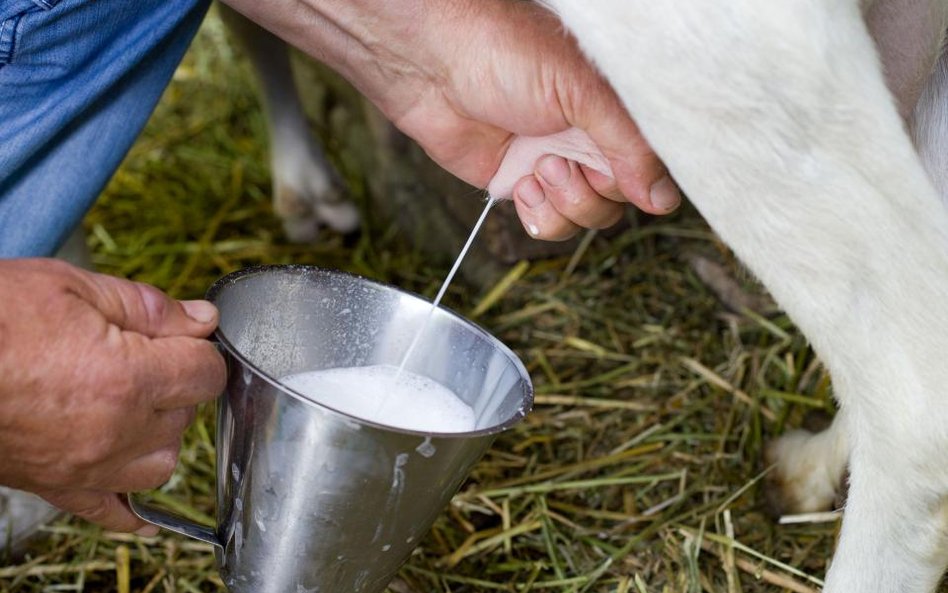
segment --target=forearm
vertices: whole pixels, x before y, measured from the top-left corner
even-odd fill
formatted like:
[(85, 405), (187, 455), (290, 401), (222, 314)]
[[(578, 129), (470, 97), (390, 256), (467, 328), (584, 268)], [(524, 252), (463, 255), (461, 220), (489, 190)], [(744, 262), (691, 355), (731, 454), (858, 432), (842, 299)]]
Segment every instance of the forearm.
[[(254, 21), (338, 71), (378, 107), (403, 132), (415, 140), (434, 161), (473, 186), (486, 187), (497, 172), (513, 141), (520, 137), (542, 137), (576, 128), (586, 133), (609, 162), (613, 176), (582, 170), (567, 190), (556, 188), (555, 193), (570, 196), (563, 203), (573, 204), (626, 198), (650, 213), (664, 213), (673, 209), (680, 199), (673, 183), (611, 89), (582, 55), (574, 40), (564, 32), (557, 17), (536, 3), (511, 0), (223, 0)], [(608, 215), (591, 217), (573, 213), (579, 222), (596, 226), (615, 219), (615, 208), (608, 204), (597, 210)], [(534, 214), (528, 225), (539, 229), (538, 238), (563, 238), (565, 234), (539, 224), (547, 215)], [(533, 161), (514, 167), (521, 180), (538, 177)], [(533, 194), (555, 192), (532, 186)]]
[(420, 80), (434, 81), (447, 76), (446, 53), (454, 50), (450, 41), (443, 39), (445, 30), (442, 22), (473, 10), (478, 2), (488, 4), (482, 0), (269, 0), (224, 0), (228, 4), (254, 21), (338, 72), (375, 103), (393, 120), (397, 120), (412, 101)]

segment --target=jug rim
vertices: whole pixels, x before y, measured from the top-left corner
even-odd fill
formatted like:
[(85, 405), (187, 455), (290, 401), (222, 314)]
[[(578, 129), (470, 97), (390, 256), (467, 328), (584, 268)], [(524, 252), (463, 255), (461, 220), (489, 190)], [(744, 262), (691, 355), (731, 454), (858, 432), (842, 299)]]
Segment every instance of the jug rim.
[[(280, 391), (305, 404), (337, 414), (362, 424), (392, 432), (421, 436), (430, 436), (440, 438), (470, 438), (497, 434), (505, 431), (520, 422), (532, 409), (534, 402), (534, 389), (528, 373), (520, 358), (498, 338), (473, 321), (439, 304), (438, 310), (460, 321), (485, 338), (512, 363), (519, 375), (518, 383), (523, 389), (522, 402), (516, 413), (502, 422), (486, 428), (462, 432), (446, 432), (426, 431), (402, 428), (368, 420), (336, 409), (305, 396), (259, 368), (238, 350), (219, 327), (214, 330), (213, 339), (253, 373)], [(216, 304), (216, 298), (225, 288), (248, 276), (273, 272), (318, 273), (341, 277), (346, 277), (414, 298), (430, 305), (431, 301), (420, 295), (393, 285), (341, 270), (301, 264), (258, 264), (229, 273), (216, 280), (207, 290), (205, 299)]]

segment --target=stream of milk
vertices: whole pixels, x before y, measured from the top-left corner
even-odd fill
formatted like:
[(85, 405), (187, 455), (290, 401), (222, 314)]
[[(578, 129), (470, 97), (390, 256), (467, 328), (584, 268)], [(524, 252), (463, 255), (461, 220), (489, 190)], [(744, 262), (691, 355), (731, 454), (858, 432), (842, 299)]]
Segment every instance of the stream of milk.
[(401, 373), (427, 328), (434, 312), (437, 308), (447, 289), (485, 220), (491, 208), (497, 202), (494, 198), (489, 196), (484, 209), (474, 226), (467, 240), (446, 277), (429, 309), (424, 321), (412, 340), (399, 365), (398, 370)]
[(492, 207), (496, 201), (489, 197), (486, 205), (430, 307), (424, 321), (415, 334), (398, 367), (387, 365), (339, 368), (305, 372), (283, 377), (282, 383), (311, 399), (338, 411), (376, 423), (403, 429), (444, 433), (473, 431), (475, 427), (475, 418), (473, 410), (445, 386), (431, 379), (408, 371), (404, 368), (429, 325), (433, 315)]

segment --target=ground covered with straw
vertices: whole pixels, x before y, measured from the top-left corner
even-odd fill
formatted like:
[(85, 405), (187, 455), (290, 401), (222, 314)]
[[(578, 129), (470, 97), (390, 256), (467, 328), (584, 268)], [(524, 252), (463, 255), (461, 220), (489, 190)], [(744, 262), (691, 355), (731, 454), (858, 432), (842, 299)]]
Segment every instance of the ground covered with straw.
[[(474, 289), (459, 282), (447, 294), (445, 306), (473, 317), (514, 349), (526, 363), (537, 388), (536, 408), (522, 424), (499, 438), (389, 588), (394, 593), (504, 591), (658, 593), (817, 591), (839, 526), (836, 520), (780, 526), (765, 513), (762, 451), (768, 439), (800, 423), (807, 411), (832, 411), (829, 379), (803, 339), (780, 313), (734, 312), (696, 272), (696, 261), (714, 262), (750, 296), (766, 301), (700, 219), (687, 209), (668, 218), (644, 221), (609, 239), (589, 234), (574, 253), (561, 258), (519, 263), (495, 285)], [(219, 275), (256, 263), (302, 263), (344, 269), (433, 297), (446, 271), (445, 262), (429, 259), (383, 222), (372, 219), (357, 238), (325, 232), (315, 245), (287, 243), (272, 212), (263, 123), (247, 70), (215, 19), (205, 26), (144, 134), (86, 222), (95, 265), (102, 271), (151, 283), (181, 298), (198, 298)], [(154, 539), (108, 533), (68, 517), (49, 527), (24, 557), (0, 568), (0, 586), (7, 591), (223, 591), (209, 547), (165, 532)], [(213, 409), (207, 408), (187, 435), (178, 474), (157, 496), (187, 516), (210, 521), (214, 511)], [(353, 170), (328, 141), (355, 199), (365, 205), (365, 171)]]

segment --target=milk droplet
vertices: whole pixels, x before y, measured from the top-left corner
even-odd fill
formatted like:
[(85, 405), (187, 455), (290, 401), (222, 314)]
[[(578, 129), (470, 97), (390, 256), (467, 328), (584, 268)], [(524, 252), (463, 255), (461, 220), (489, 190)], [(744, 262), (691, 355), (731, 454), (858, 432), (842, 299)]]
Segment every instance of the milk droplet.
[(391, 545), (390, 544), (386, 544), (382, 546), (381, 550), (384, 552), (386, 552), (390, 550), (391, 549)]
[(425, 437), (424, 441), (414, 450), (424, 457), (429, 458), (433, 456), (436, 452), (436, 448), (431, 442), (431, 436)]
[(242, 524), (238, 521), (235, 526), (235, 531), (234, 535), (235, 541), (235, 556), (239, 559), (240, 552), (242, 548)]

